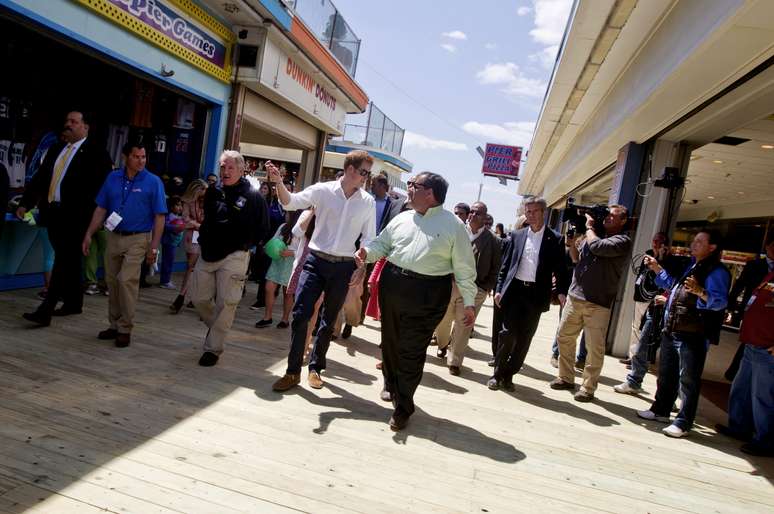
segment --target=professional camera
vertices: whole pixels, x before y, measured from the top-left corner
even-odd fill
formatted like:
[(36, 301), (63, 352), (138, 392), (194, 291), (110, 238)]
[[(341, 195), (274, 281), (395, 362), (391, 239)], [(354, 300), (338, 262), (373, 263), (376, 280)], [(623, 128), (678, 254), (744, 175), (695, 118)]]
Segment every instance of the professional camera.
[(610, 211), (605, 204), (587, 205), (576, 204), (574, 198), (570, 197), (567, 201), (562, 213), (561, 221), (569, 223), (566, 234), (568, 238), (574, 238), (577, 233), (585, 233), (586, 229), (586, 219), (585, 215), (588, 214), (594, 219), (594, 232), (600, 237), (604, 237), (604, 230), (603, 221)]

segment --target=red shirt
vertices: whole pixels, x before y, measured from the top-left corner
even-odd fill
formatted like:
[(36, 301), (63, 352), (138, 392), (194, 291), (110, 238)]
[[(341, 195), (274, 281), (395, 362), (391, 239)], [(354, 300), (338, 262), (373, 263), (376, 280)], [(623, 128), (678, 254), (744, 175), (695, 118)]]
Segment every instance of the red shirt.
[(766, 348), (774, 346), (774, 272), (769, 272), (758, 288), (754, 291), (750, 303), (745, 312), (740, 334), (740, 341), (757, 347)]

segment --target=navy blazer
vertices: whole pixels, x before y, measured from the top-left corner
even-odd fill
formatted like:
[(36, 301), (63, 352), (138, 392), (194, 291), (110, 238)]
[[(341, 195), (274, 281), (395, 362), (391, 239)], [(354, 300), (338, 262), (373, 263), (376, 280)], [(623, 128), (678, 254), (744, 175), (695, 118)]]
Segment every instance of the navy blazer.
[(400, 213), (405, 202), (403, 198), (397, 199), (393, 198), (388, 194), (386, 197), (386, 202), (385, 207), (378, 225), (377, 235), (384, 229), (395, 216)]
[[(560, 235), (549, 227), (545, 227), (539, 255), (534, 289), (532, 289), (532, 299), (544, 312), (549, 309), (552, 289), (552, 276), (556, 276), (557, 289), (560, 294), (567, 294), (569, 286), (569, 276), (565, 260), (565, 250)], [(495, 292), (501, 294), (500, 304), (504, 307), (511, 301), (514, 288), (510, 287), (515, 278), (523, 253), (529, 227), (513, 231), (510, 238), (510, 243), (504, 251), (496, 288)]]

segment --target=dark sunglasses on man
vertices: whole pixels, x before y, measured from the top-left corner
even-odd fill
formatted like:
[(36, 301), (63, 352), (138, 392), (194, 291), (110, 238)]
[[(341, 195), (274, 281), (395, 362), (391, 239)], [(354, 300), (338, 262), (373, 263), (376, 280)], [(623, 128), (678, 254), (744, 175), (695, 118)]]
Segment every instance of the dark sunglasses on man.
[(368, 177), (371, 175), (371, 171), (366, 169), (360, 168), (358, 171), (359, 175), (363, 177)]
[(407, 182), (407, 187), (409, 188), (413, 188), (417, 190), (424, 190), (429, 188), (425, 185), (412, 180)]

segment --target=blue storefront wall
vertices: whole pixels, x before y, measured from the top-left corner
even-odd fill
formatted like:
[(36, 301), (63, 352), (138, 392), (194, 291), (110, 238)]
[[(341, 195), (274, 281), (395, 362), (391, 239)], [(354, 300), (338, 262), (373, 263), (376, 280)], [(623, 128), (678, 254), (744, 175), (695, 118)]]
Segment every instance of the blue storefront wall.
[[(65, 37), (141, 75), (198, 97), (208, 105), (210, 114), (204, 156), (200, 171), (203, 176), (218, 169), (217, 160), (224, 143), (226, 132), (228, 99), (231, 91), (230, 84), (207, 73), (143, 39), (115, 23), (101, 16), (72, 0), (0, 0), (0, 11), (23, 17), (33, 26), (37, 26)], [(0, 290), (39, 286), (42, 282), (43, 260), (43, 246), (40, 236), (40, 229), (14, 220), (12, 216), (7, 216), (8, 220), (0, 244)], [(171, 78), (161, 75), (162, 67), (175, 72)], [(176, 268), (180, 268), (181, 263), (177, 263)]]

